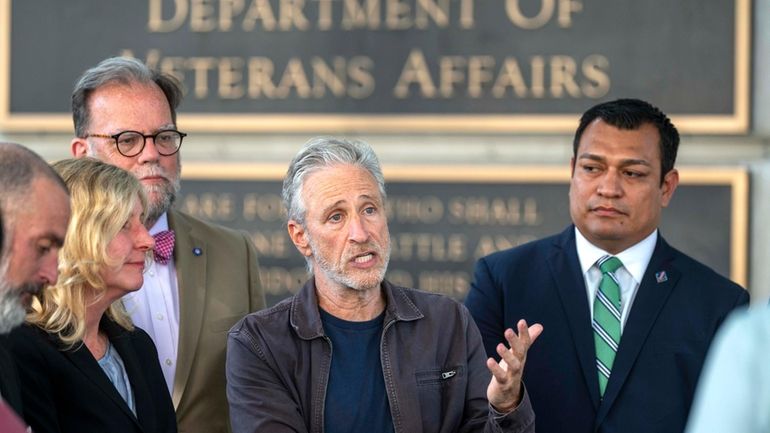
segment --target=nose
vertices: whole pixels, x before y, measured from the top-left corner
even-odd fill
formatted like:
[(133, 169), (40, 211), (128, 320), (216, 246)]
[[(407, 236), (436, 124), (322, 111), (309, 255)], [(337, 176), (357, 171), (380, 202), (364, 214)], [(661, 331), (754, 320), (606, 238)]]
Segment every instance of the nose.
[(148, 251), (154, 249), (155, 243), (154, 238), (150, 235), (148, 231), (144, 226), (140, 224), (138, 230), (135, 236), (135, 244), (136, 248), (142, 251)]
[(366, 242), (369, 238), (369, 234), (364, 221), (358, 214), (350, 219), (349, 228), (349, 241), (356, 243), (362, 243)]
[(611, 169), (606, 171), (600, 180), (597, 190), (598, 194), (604, 197), (618, 197), (622, 195), (621, 176), (619, 172), (615, 169)]
[(144, 147), (138, 156), (140, 162), (148, 162), (159, 161), (160, 155), (157, 150), (153, 137), (146, 137), (145, 140)]
[(55, 253), (49, 254), (44, 260), (41, 266), (39, 275), (42, 283), (46, 285), (55, 285), (58, 279), (58, 248)]

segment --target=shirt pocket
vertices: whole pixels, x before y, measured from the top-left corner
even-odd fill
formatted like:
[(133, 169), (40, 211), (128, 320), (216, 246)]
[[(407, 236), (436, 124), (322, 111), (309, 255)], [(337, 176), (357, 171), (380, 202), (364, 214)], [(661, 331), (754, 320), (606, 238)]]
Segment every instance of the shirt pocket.
[(423, 428), (423, 432), (431, 432), (440, 431), (442, 426), (455, 424), (451, 418), (456, 414), (463, 414), (465, 389), (467, 384), (466, 366), (458, 365), (432, 369), (418, 370), (415, 374), (421, 416)]

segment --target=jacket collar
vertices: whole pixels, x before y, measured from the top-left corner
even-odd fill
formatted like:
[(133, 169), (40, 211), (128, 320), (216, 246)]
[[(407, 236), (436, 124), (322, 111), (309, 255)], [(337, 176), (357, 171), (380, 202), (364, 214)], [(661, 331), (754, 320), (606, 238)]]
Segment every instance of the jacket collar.
[[(325, 336), (318, 306), (318, 300), (314, 278), (310, 278), (291, 300), (290, 309), (290, 324), (300, 338), (308, 340)], [(424, 317), (422, 313), (409, 297), (406, 289), (393, 285), (385, 279), (380, 286), (386, 297), (386, 313), (384, 321), (386, 325), (392, 321), (411, 321), (420, 319)]]

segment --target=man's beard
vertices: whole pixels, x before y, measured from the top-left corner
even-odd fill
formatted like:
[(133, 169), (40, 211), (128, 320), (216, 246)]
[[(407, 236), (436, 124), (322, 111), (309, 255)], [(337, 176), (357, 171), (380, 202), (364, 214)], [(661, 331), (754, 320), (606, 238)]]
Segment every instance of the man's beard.
[(145, 186), (144, 189), (149, 201), (146, 222), (153, 224), (165, 213), (171, 208), (175, 201), (180, 188), (180, 181), (178, 176), (175, 181), (165, 183), (158, 185)]
[[(360, 291), (369, 290), (380, 286), (385, 276), (389, 262), (390, 254), (390, 243), (388, 242), (385, 250), (379, 245), (371, 242), (361, 245), (357, 248), (358, 251), (346, 252), (343, 257), (340, 263), (335, 264), (328, 260), (323, 255), (318, 247), (314, 242), (312, 237), (308, 237), (313, 259), (316, 265), (315, 272), (322, 272), (331, 280), (345, 287)], [(352, 276), (345, 273), (344, 269), (344, 265), (350, 261), (353, 257), (367, 250), (375, 251), (377, 257), (381, 257), (383, 261), (380, 269), (370, 269), (366, 277), (357, 279)]]
[(22, 303), (22, 295), (25, 293), (36, 295), (40, 295), (44, 288), (42, 284), (30, 283), (23, 284), (15, 288), (7, 282), (7, 272), (10, 261), (5, 257), (0, 268), (0, 334), (6, 334), (24, 322), (27, 312), (27, 306)]
[(20, 325), (25, 321), (26, 311), (22, 304), (20, 296), (20, 292), (12, 288), (4, 281), (0, 281), (0, 334), (6, 334), (16, 327)]

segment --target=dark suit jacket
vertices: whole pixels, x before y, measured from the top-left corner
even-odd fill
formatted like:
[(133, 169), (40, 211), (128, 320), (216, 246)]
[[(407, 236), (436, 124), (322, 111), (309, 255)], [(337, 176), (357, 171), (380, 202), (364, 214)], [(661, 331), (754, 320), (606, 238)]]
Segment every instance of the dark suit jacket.
[[(536, 416), (536, 430), (540, 433), (585, 433), (590, 432), (645, 433), (682, 432), (705, 355), (716, 331), (727, 314), (738, 305), (746, 304), (750, 298), (745, 290), (668, 245), (660, 236), (626, 322), (604, 398), (600, 400), (588, 298), (575, 247), (574, 226), (560, 234), (482, 258), (477, 264), (473, 284), (465, 302), (481, 331), (487, 353), (496, 357), (494, 348), (503, 338), (503, 329), (514, 326), (520, 318), (543, 324), (544, 332), (529, 350), (524, 376)], [(665, 271), (665, 281), (659, 281), (654, 274)]]
[(265, 302), (259, 275), (259, 269), (255, 247), (245, 234), (200, 220), (180, 212), (169, 211), (169, 227), (175, 231), (176, 241), (174, 260), (178, 284), (179, 304), (179, 336), (177, 360), (172, 395), (180, 432), (189, 433), (225, 433), (229, 431), (229, 416), (226, 396), (225, 361), (227, 333), (234, 324), (248, 313), (264, 308)]
[(22, 404), (21, 393), (17, 370), (11, 354), (8, 349), (9, 343), (7, 335), (0, 335), (0, 396), (20, 417), (22, 413)]
[(129, 332), (104, 317), (99, 325), (122, 358), (133, 392), (137, 412), (135, 416), (86, 347), (82, 345), (72, 350), (62, 350), (61, 342), (57, 337), (33, 326), (25, 325), (15, 330), (10, 334), (12, 350), (20, 373), (25, 420), (29, 423), (35, 433), (66, 432), (154, 433), (158, 432), (169, 433), (177, 431), (174, 411), (157, 356), (155, 347), (147, 334), (139, 328)]

